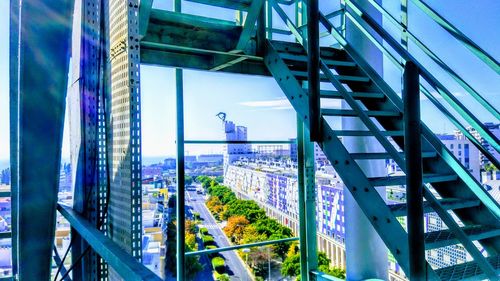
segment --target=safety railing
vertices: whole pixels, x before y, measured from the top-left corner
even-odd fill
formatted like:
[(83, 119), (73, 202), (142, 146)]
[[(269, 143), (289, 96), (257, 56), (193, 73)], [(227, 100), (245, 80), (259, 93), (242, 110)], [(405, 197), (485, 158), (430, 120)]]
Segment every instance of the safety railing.
[[(345, 37), (345, 22), (348, 18), (401, 72), (403, 68), (404, 63), (368, 30), (373, 29), (404, 61), (415, 61), (422, 71), (422, 76), (425, 83), (421, 83), (421, 91), (429, 100), (493, 165), (500, 169), (499, 160), (493, 156), (490, 150), (486, 148), (482, 142), (475, 137), (467, 127), (471, 127), (477, 132), (479, 136), (498, 152), (500, 152), (500, 146), (498, 138), (455, 96), (436, 78), (405, 48), (394, 38), (367, 13), (351, 0), (342, 0), (340, 9), (321, 17), (320, 21), (329, 29), (328, 33), (332, 35), (332, 27), (342, 35), (334, 36), (341, 46), (346, 44)], [(428, 56), (455, 81), (488, 112), (497, 120), (500, 120), (500, 112), (476, 90), (440, 58), (403, 24), (397, 20), (382, 6), (373, 0), (368, 1), (385, 18), (409, 38), (422, 52)], [(455, 27), (426, 4), (419, 0), (412, 0), (413, 3), (447, 31), (496, 72), (500, 74), (500, 68), (497, 61)], [(284, 21), (291, 32), (300, 41), (306, 26), (304, 25), (291, 28), (289, 19), (284, 19), (285, 13), (282, 9), (277, 15)], [(467, 124), (461, 121), (439, 100), (432, 93), (437, 92), (443, 99)], [(337, 16), (341, 16), (341, 23), (340, 30), (332, 25), (329, 20)], [(324, 31), (319, 37), (324, 37)], [(282, 4), (279, 0), (275, 3)]]
[(107, 262), (109, 266), (113, 268), (120, 276), (124, 277), (128, 280), (150, 280), (159, 281), (162, 279), (159, 277), (131, 255), (121, 248), (108, 237), (83, 217), (70, 207), (58, 203), (57, 209), (66, 220), (70, 223), (72, 228), (82, 237), (95, 252)]
[[(427, 70), (395, 39), (379, 24), (356, 4), (350, 0), (346, 0), (346, 5), (350, 8), (346, 12), (346, 17), (350, 19), (357, 28), (401, 71), (403, 68), (403, 63), (399, 60), (370, 32), (368, 28), (372, 29), (387, 42), (394, 51), (406, 61), (415, 61), (421, 70), (421, 76), (431, 87), (435, 89), (452, 108), (473, 128), (477, 131), (479, 135), (489, 143), (496, 151), (500, 151), (500, 145), (498, 140), (470, 110), (465, 106), (440, 82)], [(442, 104), (434, 97), (428, 87), (421, 83), (421, 91), (431, 102), (438, 109), (472, 142), (487, 159), (491, 161), (495, 166), (500, 167), (499, 162), (483, 144), (476, 139), (466, 127)], [(332, 34), (342, 44), (346, 44), (345, 38), (339, 38), (338, 31), (337, 34)], [(323, 16), (321, 20), (323, 24), (329, 24), (331, 28), (335, 28)], [(492, 106), (493, 112), (497, 112)]]

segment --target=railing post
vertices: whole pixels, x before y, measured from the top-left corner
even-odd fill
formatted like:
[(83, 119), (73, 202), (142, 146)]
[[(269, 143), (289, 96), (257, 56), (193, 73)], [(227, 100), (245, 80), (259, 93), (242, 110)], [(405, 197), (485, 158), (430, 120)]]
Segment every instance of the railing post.
[(319, 142), (321, 137), (320, 126), (321, 115), (320, 112), (320, 94), (319, 96), (320, 87), (319, 62), (320, 58), (319, 35), (319, 11), (318, 0), (308, 0), (307, 11), (307, 39), (308, 61), (307, 65), (308, 69), (308, 84), (309, 106), (309, 121), (310, 139), (315, 142)]
[(176, 237), (176, 249), (177, 255), (176, 272), (177, 280), (181, 281), (185, 280), (185, 204), (184, 165), (184, 130), (183, 97), (183, 73), (182, 69), (175, 69), (176, 87), (176, 107), (177, 117), (176, 124), (177, 122), (176, 143), (177, 150), (176, 169), (177, 186), (176, 209), (177, 230)]
[(262, 56), (264, 55), (264, 50), (266, 38), (267, 31), (265, 30), (267, 29), (266, 22), (267, 21), (266, 14), (266, 1), (263, 1), (263, 6), (260, 11), (257, 20), (256, 44), (256, 54)]
[(411, 61), (407, 61), (404, 69), (403, 80), (404, 125), (405, 137), (404, 145), (406, 165), (406, 183), (407, 205), (408, 212), (407, 217), (407, 227), (408, 233), (410, 274), (409, 276), (411, 280), (426, 280), (426, 268), (423, 219), (424, 215), (423, 206), (423, 193), (421, 143), (419, 83), (419, 68)]
[[(176, 201), (176, 218), (177, 222), (176, 233), (176, 274), (177, 280), (181, 281), (185, 280), (185, 180), (184, 176), (185, 171), (184, 152), (184, 118), (183, 95), (183, 70), (179, 68), (180, 69), (175, 69), (176, 93), (176, 147), (177, 151), (176, 166), (177, 171), (176, 172), (177, 192)], [(181, 12), (181, 0), (174, 0), (174, 12)]]
[(308, 280), (310, 280), (311, 271), (316, 270), (318, 265), (317, 246), (316, 209), (316, 195), (315, 172), (315, 164), (314, 143), (310, 140), (307, 128), (304, 128), (303, 141), (304, 167), (304, 193), (305, 206), (306, 226), (307, 248), (306, 247), (307, 255), (307, 268)]
[(305, 169), (304, 150), (304, 124), (300, 117), (301, 116), (297, 116), (297, 158), (298, 188), (298, 197), (299, 219), (299, 237), (300, 259), (300, 272), (301, 280), (307, 281), (308, 277), (307, 252), (306, 253), (307, 245), (307, 230), (306, 226), (305, 193), (305, 180), (304, 173)]

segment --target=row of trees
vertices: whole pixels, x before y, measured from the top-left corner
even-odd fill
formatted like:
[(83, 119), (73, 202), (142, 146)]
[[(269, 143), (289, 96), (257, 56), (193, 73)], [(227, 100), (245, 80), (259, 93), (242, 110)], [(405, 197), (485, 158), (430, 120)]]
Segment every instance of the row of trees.
[[(274, 240), (292, 237), (292, 233), (290, 229), (282, 225), (274, 219), (267, 217), (265, 212), (258, 204), (251, 200), (244, 200), (238, 199), (234, 193), (228, 187), (221, 185), (214, 181), (209, 182), (205, 180), (207, 188), (207, 192), (210, 196), (206, 203), (207, 207), (217, 220), (227, 220), (226, 227), (223, 229), (227, 237), (235, 244), (240, 245), (270, 240)], [(251, 249), (244, 253), (242, 251), (238, 252), (246, 259), (248, 264), (258, 279), (268, 275), (268, 270), (267, 261), (273, 257), (279, 257), (283, 262), (291, 243), (280, 243), (271, 246), (272, 254), (269, 250), (256, 247)]]
[[(230, 188), (210, 181), (207, 191), (210, 197), (206, 203), (207, 207), (217, 220), (228, 220), (224, 230), (225, 234), (234, 244), (245, 244), (263, 241), (282, 239), (292, 237), (292, 233), (290, 229), (282, 225), (274, 219), (267, 217), (264, 210), (259, 207), (258, 204), (251, 200), (242, 200), (237, 198)], [(279, 243), (271, 246), (274, 256), (281, 258), (283, 262), (281, 272), (283, 276), (300, 277), (300, 253), (298, 247), (298, 243)], [(269, 253), (253, 249), (247, 255), (249, 266), (253, 268), (256, 275), (264, 277), (267, 273), (267, 262), (269, 258)], [(324, 252), (318, 252), (318, 269), (322, 272), (340, 278), (345, 279), (345, 270), (338, 268), (330, 267), (331, 261)]]
[[(175, 277), (176, 271), (176, 221), (172, 221), (167, 224), (166, 256), (165, 263), (166, 271), (172, 273)], [(196, 240), (196, 222), (189, 220), (185, 220), (185, 252), (196, 251), (198, 247)], [(191, 256), (186, 258), (185, 267), (186, 265), (186, 278), (190, 280), (194, 279), (197, 273), (201, 271), (203, 267), (199, 261), (199, 256)]]
[[(282, 265), (281, 272), (282, 276), (297, 276), (297, 280), (300, 281), (300, 253), (298, 243), (294, 242), (291, 246), (284, 261)], [(330, 275), (335, 277), (345, 279), (346, 277), (346, 273), (344, 269), (334, 267), (330, 267), (331, 260), (326, 256), (326, 253), (322, 252), (318, 252), (318, 270), (322, 272)]]
[(212, 177), (201, 175), (195, 178), (196, 182), (201, 183), (203, 188), (208, 189), (209, 187), (218, 185), (223, 183), (223, 178), (222, 176)]

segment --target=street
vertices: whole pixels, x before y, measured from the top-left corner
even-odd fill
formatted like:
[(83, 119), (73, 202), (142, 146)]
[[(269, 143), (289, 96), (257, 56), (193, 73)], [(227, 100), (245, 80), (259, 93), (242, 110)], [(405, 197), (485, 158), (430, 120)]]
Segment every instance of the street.
[[(200, 216), (202, 220), (199, 227), (206, 227), (211, 235), (213, 236), (217, 246), (220, 248), (230, 246), (230, 244), (223, 231), (211, 215), (208, 209), (206, 208), (204, 195), (195, 193), (197, 191), (186, 191), (186, 205), (191, 213), (196, 212), (200, 213)], [(226, 251), (219, 254), (225, 259), (226, 271), (229, 275), (231, 280), (250, 281), (252, 280), (243, 263), (235, 251)], [(203, 255), (200, 261), (205, 267), (203, 271), (198, 274), (196, 280), (212, 280), (212, 267), (209, 258)]]

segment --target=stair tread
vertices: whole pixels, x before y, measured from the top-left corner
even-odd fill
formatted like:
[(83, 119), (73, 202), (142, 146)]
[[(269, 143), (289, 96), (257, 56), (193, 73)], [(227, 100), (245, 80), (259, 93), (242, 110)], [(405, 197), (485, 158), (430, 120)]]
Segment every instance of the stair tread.
[[(474, 278), (474, 280), (480, 280), (480, 278), (487, 278), (483, 272), (475, 261), (471, 261), (452, 266), (436, 269), (435, 272), (441, 280), (456, 281), (461, 280), (465, 280), (470, 278)], [(500, 255), (496, 256), (485, 258), (500, 275)]]
[[(446, 210), (450, 210), (466, 208), (479, 206), (482, 203), (478, 200), (465, 199), (455, 198), (446, 198), (438, 200), (442, 207)], [(397, 203), (399, 204), (388, 205), (389, 208), (394, 215), (399, 217), (407, 215), (407, 207), (406, 203)], [(424, 212), (427, 213), (434, 212), (428, 201), (423, 201)]]
[[(382, 99), (386, 97), (383, 93), (375, 92), (349, 92), (350, 95), (354, 98), (371, 98)], [(320, 93), (320, 97), (322, 98), (341, 99), (343, 98), (340, 92), (331, 90), (321, 90)], [(308, 88), (304, 88), (305, 91)]]
[[(307, 62), (308, 59), (306, 55), (302, 54), (282, 53), (280, 53), (280, 57), (285, 60), (298, 61), (303, 62)], [(329, 66), (340, 66), (357, 67), (356, 63), (355, 63), (351, 61), (345, 61), (329, 59), (322, 59), (323, 62)]]
[(251, 4), (251, 0), (222, 0), (218, 1), (206, 0), (188, 0), (186, 1), (193, 2), (194, 2), (207, 5), (214, 6), (231, 9), (242, 10), (248, 10)]
[[(377, 177), (368, 178), (369, 182), (374, 186), (381, 186), (404, 185), (406, 182), (406, 175), (400, 176)], [(428, 183), (443, 182), (456, 180), (459, 177), (455, 174), (423, 174), (423, 182)]]
[[(443, 230), (435, 231), (425, 233), (424, 236), (427, 250), (432, 249), (444, 247), (460, 243), (458, 242), (454, 233), (448, 229)], [(469, 226), (462, 227), (462, 229), (469, 238), (471, 240), (478, 240), (482, 239), (489, 238), (500, 235), (500, 227), (489, 226), (481, 225), (473, 225)]]
[[(386, 96), (382, 93), (378, 92), (347, 92), (351, 95), (350, 96), (356, 99), (367, 98), (380, 99), (384, 99), (385, 97)], [(343, 98), (340, 92), (335, 90), (320, 90), (320, 98), (331, 99), (343, 99)], [(309, 90), (308, 89), (307, 86), (303, 87), (304, 91), (305, 91)]]
[[(321, 112), (323, 115), (332, 116), (358, 116), (357, 112), (353, 110), (343, 109), (322, 109)], [(363, 111), (366, 113), (371, 117), (379, 116), (383, 116), (394, 117), (401, 116), (401, 112), (391, 111), (373, 111), (368, 110), (370, 111)]]
[[(339, 136), (373, 136), (373, 134), (371, 131), (363, 130), (334, 130), (335, 133)], [(380, 133), (384, 136), (404, 136), (404, 131), (402, 130), (396, 130), (394, 131), (380, 131)], [(357, 155), (362, 153), (351, 153), (351, 155)]]
[[(385, 152), (379, 152), (373, 153), (350, 153), (354, 160), (355, 159), (391, 159), (392, 157), (389, 153)], [(422, 155), (423, 158), (431, 158), (437, 156), (436, 152), (430, 151), (432, 152), (423, 152)], [(399, 153), (404, 157), (404, 152)], [(388, 133), (385, 131), (381, 132), (384, 133)]]
[[(341, 82), (370, 82), (370, 78), (363, 76), (343, 75), (333, 75)], [(307, 79), (308, 75), (307, 71), (291, 70), (292, 75), (294, 75), (297, 79), (302, 80), (303, 80)], [(329, 81), (325, 74), (320, 74), (320, 79), (325, 82)]]

